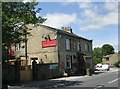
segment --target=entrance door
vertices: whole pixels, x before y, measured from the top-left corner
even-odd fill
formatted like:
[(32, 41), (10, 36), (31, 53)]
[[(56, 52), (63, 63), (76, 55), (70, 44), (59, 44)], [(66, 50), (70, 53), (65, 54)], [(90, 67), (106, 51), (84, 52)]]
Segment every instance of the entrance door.
[(85, 74), (85, 61), (83, 55), (84, 54), (79, 54), (77, 55), (78, 65), (78, 73), (83, 74)]

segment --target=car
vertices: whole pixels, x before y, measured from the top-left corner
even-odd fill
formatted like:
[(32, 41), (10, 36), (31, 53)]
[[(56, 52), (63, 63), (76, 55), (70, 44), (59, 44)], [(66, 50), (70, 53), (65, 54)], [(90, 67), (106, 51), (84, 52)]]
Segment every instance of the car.
[(110, 69), (110, 68), (109, 64), (96, 64), (95, 67), (95, 71), (99, 71), (104, 70), (109, 71)]

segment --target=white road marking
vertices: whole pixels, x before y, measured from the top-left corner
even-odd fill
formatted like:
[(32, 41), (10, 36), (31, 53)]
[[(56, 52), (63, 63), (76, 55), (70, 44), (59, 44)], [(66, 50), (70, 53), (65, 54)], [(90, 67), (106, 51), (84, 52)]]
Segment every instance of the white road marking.
[(97, 89), (102, 87), (102, 85), (99, 86), (93, 89)]
[(120, 79), (120, 78), (113, 80), (107, 83), (109, 83), (109, 84), (114, 82)]
[(103, 86), (98, 86), (98, 88), (101, 88)]

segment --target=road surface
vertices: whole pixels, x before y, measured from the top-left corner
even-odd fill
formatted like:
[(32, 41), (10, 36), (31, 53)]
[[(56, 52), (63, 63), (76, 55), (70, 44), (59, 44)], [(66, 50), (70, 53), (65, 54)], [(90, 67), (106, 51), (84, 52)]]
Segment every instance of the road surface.
[(79, 82), (75, 85), (69, 86), (66, 87), (95, 87), (92, 89), (104, 89), (105, 87), (109, 87), (110, 88), (111, 86), (111, 89), (114, 89), (114, 87), (120, 87), (120, 69), (117, 70), (119, 71), (99, 71), (95, 73), (97, 74), (93, 74), (93, 76), (82, 78), (84, 79), (80, 79), (78, 78), (72, 81), (77, 81)]
[[(53, 88), (57, 89), (55, 88), (60, 89), (118, 89), (118, 88), (120, 84), (118, 84), (119, 82), (117, 81), (120, 81), (120, 69), (118, 70), (119, 69), (112, 69), (109, 71), (102, 71), (94, 72), (96, 73), (91, 76), (74, 76), (61, 78), (53, 79), (42, 81), (33, 81), (21, 84), (22, 85), (16, 86), (9, 86), (9, 89), (46, 89), (44, 88), (49, 89), (53, 89)], [(119, 74), (118, 72), (119, 71)]]

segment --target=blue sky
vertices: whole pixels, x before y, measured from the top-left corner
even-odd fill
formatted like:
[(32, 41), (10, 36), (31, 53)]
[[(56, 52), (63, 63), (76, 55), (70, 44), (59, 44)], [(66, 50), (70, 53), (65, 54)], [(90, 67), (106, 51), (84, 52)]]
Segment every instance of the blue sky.
[(104, 44), (111, 44), (115, 49), (116, 52), (118, 49), (118, 5), (117, 7), (118, 3), (116, 2), (40, 2), (39, 5), (36, 6), (36, 8), (42, 8), (41, 12), (37, 14), (48, 19), (47, 20), (45, 23), (42, 24), (57, 28), (66, 27), (67, 27), (71, 26), (73, 30), (74, 33), (80, 36), (82, 36), (88, 39), (93, 40), (93, 48), (96, 47), (100, 47)]

